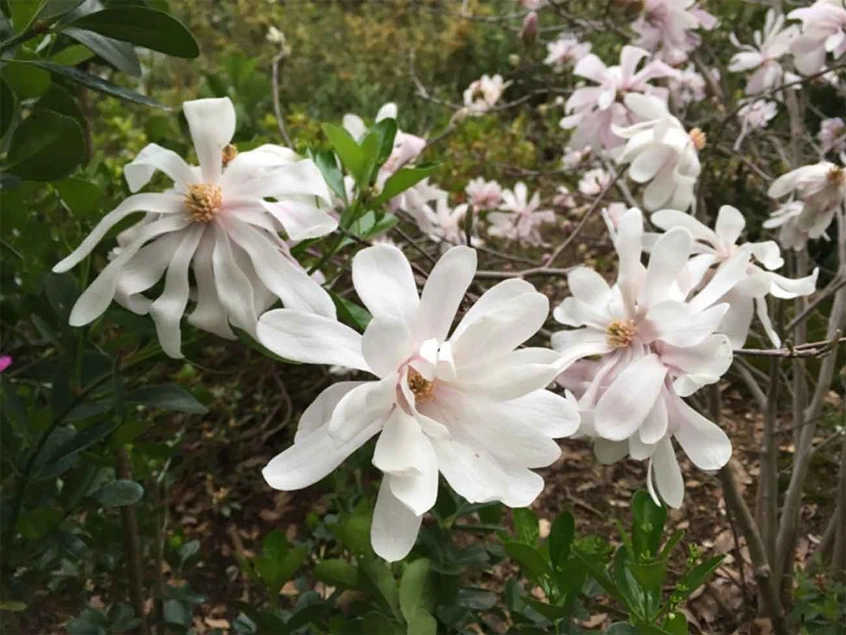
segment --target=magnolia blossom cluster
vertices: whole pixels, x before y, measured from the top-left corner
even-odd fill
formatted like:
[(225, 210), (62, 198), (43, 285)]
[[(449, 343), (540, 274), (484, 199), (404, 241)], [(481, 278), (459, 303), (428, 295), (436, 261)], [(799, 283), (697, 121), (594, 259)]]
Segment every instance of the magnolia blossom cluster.
[(689, 54), (697, 48), (701, 42), (700, 36), (695, 32), (700, 29), (711, 30), (718, 24), (716, 18), (706, 11), (698, 7), (695, 0), (643, 0), (641, 13), (631, 26), (637, 34), (634, 45), (655, 53), (657, 57), (673, 65), (681, 64), (687, 60)]
[(471, 83), (469, 87), (464, 91), (463, 96), (464, 104), (469, 114), (476, 116), (482, 115), (494, 108), (501, 98), (504, 91), (510, 84), (510, 82), (506, 82), (501, 75), (497, 74), (492, 76), (485, 74), (480, 78)]
[(557, 72), (562, 72), (566, 66), (576, 64), (589, 54), (591, 49), (591, 44), (580, 42), (573, 34), (563, 33), (555, 40), (547, 44), (547, 49), (548, 53), (543, 63), (551, 66)]
[(536, 192), (530, 197), (526, 183), (518, 182), (511, 191), (507, 189), (502, 192), (502, 203), (498, 206), (498, 211), (490, 212), (487, 218), (489, 224), (488, 231), (490, 235), (517, 241), (532, 245), (544, 245), (540, 230), (541, 226), (555, 221), (555, 212), (547, 209), (540, 209), (541, 205), (540, 193)]
[(817, 0), (812, 6), (795, 9), (788, 14), (788, 18), (801, 21), (801, 33), (792, 40), (791, 47), (796, 68), (803, 74), (810, 75), (824, 70), (829, 53), (835, 61), (846, 52), (846, 8), (840, 0)]
[(730, 36), (731, 41), (740, 51), (733, 56), (729, 64), (729, 72), (751, 72), (745, 88), (746, 94), (753, 96), (776, 89), (784, 83), (796, 81), (798, 77), (784, 70), (781, 60), (791, 51), (791, 45), (800, 32), (796, 25), (785, 26), (785, 16), (770, 9), (766, 14), (764, 27), (753, 35), (754, 45), (741, 44), (733, 32)]

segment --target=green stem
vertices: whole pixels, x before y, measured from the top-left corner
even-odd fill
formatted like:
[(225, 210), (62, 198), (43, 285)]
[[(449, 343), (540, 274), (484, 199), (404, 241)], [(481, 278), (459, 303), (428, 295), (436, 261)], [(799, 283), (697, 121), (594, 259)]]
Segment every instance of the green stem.
[(0, 43), (0, 53), (3, 53), (12, 48), (20, 44), (36, 37), (41, 34), (45, 33), (49, 30), (49, 26), (43, 23), (36, 22), (34, 25), (22, 32)]

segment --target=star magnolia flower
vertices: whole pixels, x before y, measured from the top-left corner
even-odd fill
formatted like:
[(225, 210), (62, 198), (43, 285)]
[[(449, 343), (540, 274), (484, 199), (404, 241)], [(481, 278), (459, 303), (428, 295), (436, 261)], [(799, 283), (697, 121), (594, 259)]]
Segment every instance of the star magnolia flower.
[(671, 115), (662, 101), (650, 96), (631, 94), (626, 96), (626, 106), (645, 121), (623, 129), (614, 129), (617, 135), (627, 140), (625, 147), (615, 160), (622, 164), (629, 163), (628, 175), (636, 183), (648, 184), (643, 193), (643, 202), (648, 211), (665, 207), (684, 211), (695, 204), (694, 187), (701, 171), (698, 152), (706, 144), (705, 134), (697, 128), (687, 132), (677, 118)]
[(827, 52), (832, 54), (835, 61), (846, 52), (846, 10), (840, 0), (819, 0), (811, 6), (792, 10), (787, 18), (802, 21), (801, 34), (794, 38), (791, 44), (791, 50), (797, 70), (806, 75), (812, 75), (825, 69)]
[(562, 377), (565, 386), (578, 392), (582, 423), (580, 434), (596, 438), (594, 448), (601, 461), (610, 462), (629, 454), (636, 460), (649, 459), (648, 487), (656, 498), (655, 489), (670, 506), (679, 507), (683, 501), (684, 485), (671, 441), (675, 438), (688, 456), (700, 469), (715, 470), (725, 465), (731, 454), (731, 442), (722, 430), (681, 400), (704, 385), (714, 383), (727, 371), (733, 357), (729, 338), (715, 332), (728, 307), (724, 304), (714, 306), (714, 301), (735, 285), (745, 269), (745, 253), (734, 257), (719, 276), (714, 276), (705, 288), (687, 302), (675, 282), (688, 261), (692, 238), (688, 231), (678, 227), (661, 236), (654, 244), (647, 269), (640, 264), (643, 236), (643, 222), (640, 210), (631, 209), (621, 218), (614, 243), (620, 259), (617, 283), (612, 288), (595, 271), (579, 267), (567, 277), (571, 295), (552, 313), (557, 321), (575, 329), (554, 334), (552, 344), (571, 358), (601, 356), (592, 370), (588, 389), (568, 382), (569, 373), (584, 370), (581, 362)]
[[(436, 242), (444, 241), (453, 245), (465, 243), (463, 222), (468, 209), (468, 204), (461, 204), (454, 208), (450, 207), (446, 196), (442, 196), (436, 200), (434, 208), (428, 204), (424, 205), (414, 216), (419, 228), (431, 239)], [(471, 237), (471, 243), (475, 244)]]
[(728, 71), (737, 73), (755, 70), (748, 80), (745, 90), (747, 95), (756, 95), (778, 88), (783, 83), (798, 80), (798, 76), (784, 71), (779, 60), (789, 52), (792, 40), (798, 35), (799, 29), (794, 25), (784, 28), (785, 16), (771, 9), (767, 12), (763, 30), (754, 32), (754, 46), (741, 44), (733, 32), (730, 36), (731, 42), (742, 51), (732, 57)]
[(595, 151), (604, 148), (611, 149), (621, 144), (622, 140), (612, 132), (612, 125), (629, 125), (635, 122), (626, 106), (619, 102), (626, 93), (635, 92), (639, 93), (648, 92), (667, 98), (667, 90), (651, 86), (649, 82), (653, 79), (675, 75), (676, 71), (660, 61), (649, 61), (638, 71), (641, 61), (649, 56), (649, 52), (630, 45), (622, 48), (619, 65), (608, 67), (594, 54), (587, 55), (575, 67), (574, 74), (592, 81), (599, 85), (577, 88), (565, 104), (566, 116), (559, 122), (563, 129), (575, 129), (569, 144), (576, 148), (591, 146)]
[(689, 53), (696, 49), (701, 42), (700, 36), (692, 31), (699, 29), (711, 30), (717, 25), (717, 19), (709, 13), (695, 6), (695, 0), (644, 0), (641, 15), (631, 26), (638, 35), (633, 44), (647, 50), (656, 52), (657, 56), (670, 64), (675, 65), (685, 62)]
[(564, 185), (559, 185), (556, 189), (556, 193), (553, 202), (553, 206), (559, 209), (569, 209), (576, 206), (575, 198), (568, 188)]
[[(770, 229), (779, 228), (779, 241), (782, 247), (799, 251), (804, 250), (809, 239), (808, 232), (799, 226), (799, 219), (802, 215), (805, 206), (801, 201), (789, 200), (773, 212), (768, 219), (763, 222), (762, 227)], [(824, 231), (823, 237), (827, 237)]]
[(689, 64), (686, 68), (679, 70), (676, 76), (669, 79), (668, 84), (671, 98), (673, 102), (677, 107), (682, 108), (705, 99), (706, 93), (706, 83), (704, 78), (701, 74), (697, 72), (693, 64)]
[(468, 182), (465, 191), (468, 197), (468, 202), (473, 206), (476, 211), (486, 211), (496, 209), (500, 204), (502, 200), (502, 188), (496, 180), (487, 181), (479, 177)]
[(498, 74), (491, 77), (486, 74), (479, 79), (472, 82), (468, 88), (464, 91), (463, 96), (465, 106), (468, 110), (469, 114), (477, 116), (484, 114), (493, 108), (500, 99), (504, 90), (509, 86), (511, 82), (505, 82), (502, 76)]
[(739, 150), (743, 140), (750, 131), (755, 130), (765, 129), (769, 123), (778, 113), (778, 103), (771, 101), (756, 99), (748, 102), (741, 107), (738, 112), (738, 117), (741, 122), (741, 131), (733, 147), (735, 151)]
[(591, 147), (586, 147), (579, 150), (574, 149), (568, 146), (564, 149), (564, 154), (562, 158), (562, 163), (563, 167), (570, 169), (574, 168), (579, 165), (589, 157), (591, 153)]
[[(115, 256), (77, 301), (70, 314), (71, 326), (84, 326), (103, 314), (113, 299), (133, 312), (152, 315), (163, 351), (173, 357), (181, 357), (180, 321), (193, 294), (197, 302), (188, 319), (193, 326), (235, 340), (230, 324), (253, 334), (260, 313), (278, 296), (286, 306), (334, 318), (336, 309), (329, 295), (295, 262), (279, 232), (284, 230), (292, 241), (328, 235), (338, 223), (315, 205), (316, 198), (328, 202), (332, 199), (321, 173), (311, 160), (301, 160), (289, 149), (269, 144), (240, 154), (229, 144), (235, 131), (235, 110), (229, 98), (188, 101), (182, 106), (201, 166), (190, 166), (172, 151), (151, 143), (123, 171), (132, 193), (147, 185), (156, 170), (162, 170), (175, 184), (166, 192), (134, 194), (104, 217), (75, 251), (55, 266), (54, 272), (66, 272), (82, 261), (117, 223), (135, 212), (146, 212), (144, 219), (121, 234)], [(165, 275), (163, 292), (153, 301), (142, 295)], [(194, 283), (188, 273), (193, 267)]]
[(579, 192), (587, 196), (596, 196), (609, 187), (611, 180), (611, 176), (604, 168), (595, 168), (585, 172), (579, 182), (578, 187)]
[(439, 471), (455, 491), (472, 503), (497, 500), (514, 507), (529, 505), (542, 490), (543, 479), (529, 469), (550, 465), (561, 453), (553, 439), (570, 435), (579, 426), (574, 404), (544, 388), (556, 373), (555, 352), (540, 348), (514, 349), (540, 329), (548, 313), (548, 299), (523, 280), (509, 280), (492, 287), (468, 311), (450, 335), (450, 326), (476, 271), (476, 251), (462, 246), (448, 250), (434, 267), (419, 297), (410, 265), (400, 250), (382, 244), (362, 250), (353, 258), (352, 277), (358, 295), (373, 317), (363, 336), (339, 322), (316, 315), (286, 309), (271, 311), (262, 316), (258, 329), (259, 340), (278, 355), (301, 362), (345, 365), (376, 376), (375, 380), (338, 383), (324, 390), (303, 414), (292, 447), (270, 461), (262, 473), (275, 489), (296, 490), (319, 481), (374, 435), (379, 434), (372, 463), (384, 473), (374, 512), (371, 535), (374, 551), (389, 562), (402, 559), (413, 547), (422, 517), (436, 502)]
[(792, 193), (803, 203), (803, 210), (795, 219), (797, 227), (813, 239), (820, 238), (831, 223), (837, 209), (842, 206), (846, 197), (846, 171), (843, 167), (827, 161), (801, 167), (781, 176), (771, 184), (767, 194), (772, 198), (780, 198)]
[(499, 211), (489, 213), (487, 218), (490, 224), (488, 231), (490, 235), (511, 239), (533, 245), (542, 245), (543, 241), (540, 234), (540, 225), (555, 222), (555, 213), (550, 210), (539, 210), (541, 202), (539, 192), (535, 192), (533, 196), (529, 199), (526, 184), (518, 181), (513, 190), (504, 190), (502, 195), (503, 203)]
[(391, 208), (395, 210), (399, 209), (408, 213), (417, 218), (422, 212), (423, 207), (444, 197), (448, 197), (448, 192), (436, 185), (430, 183), (428, 177), (403, 192), (391, 201)]
[(825, 153), (832, 151), (839, 153), (846, 151), (846, 123), (839, 117), (825, 119), (821, 122), (818, 137), (821, 147), (822, 152)]
[[(753, 315), (756, 310), (760, 321), (775, 348), (781, 346), (781, 340), (774, 330), (768, 312), (766, 298), (768, 294), (780, 299), (791, 299), (812, 294), (815, 289), (818, 273), (817, 269), (809, 276), (796, 280), (786, 278), (775, 273), (784, 263), (778, 245), (773, 241), (736, 244), (745, 226), (745, 218), (735, 207), (723, 206), (719, 209), (714, 231), (688, 214), (673, 210), (663, 210), (652, 214), (651, 222), (665, 231), (680, 226), (690, 231), (695, 241), (693, 251), (698, 254), (689, 263), (689, 278), (681, 288), (693, 290), (709, 272), (714, 275), (739, 252), (743, 251), (749, 258), (745, 277), (721, 298), (716, 299), (716, 303), (725, 302), (729, 307), (718, 330), (728, 335), (734, 348), (742, 348), (747, 338)], [(765, 268), (752, 263), (752, 258)]]
[(567, 33), (559, 35), (559, 38), (547, 44), (548, 56), (544, 59), (544, 63), (553, 67), (556, 72), (561, 72), (566, 65), (579, 62), (582, 59), (590, 52), (592, 44), (588, 43), (582, 43), (573, 35)]

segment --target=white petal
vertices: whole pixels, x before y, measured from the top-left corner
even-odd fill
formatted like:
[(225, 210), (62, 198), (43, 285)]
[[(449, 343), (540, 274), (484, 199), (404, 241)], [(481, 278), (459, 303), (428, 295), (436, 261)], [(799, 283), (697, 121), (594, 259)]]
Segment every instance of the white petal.
[(218, 294), (213, 267), (213, 258), (215, 239), (215, 232), (211, 229), (204, 232), (193, 261), (194, 276), (197, 287), (197, 304), (188, 318), (188, 322), (194, 326), (228, 339), (236, 339), (235, 335), (230, 328), (227, 311)]
[(456, 246), (448, 250), (438, 261), (430, 273), (422, 291), (415, 333), (420, 340), (435, 338), (441, 343), (445, 340), (466, 291), (475, 275), (477, 258), (475, 250), (465, 246)]
[(304, 159), (296, 162), (282, 165), (272, 169), (263, 171), (259, 176), (243, 181), (227, 190), (227, 196), (234, 199), (243, 198), (262, 198), (271, 197), (281, 201), (291, 197), (317, 197), (331, 204), (332, 198), (327, 185), (319, 169), (314, 162), (308, 159)]
[(222, 167), (222, 152), (225, 146), (229, 144), (234, 135), (236, 124), (236, 116), (234, 106), (229, 98), (211, 98), (184, 102), (183, 109), (197, 153), (203, 177), (203, 182), (212, 184), (217, 183), (220, 179)]
[(707, 384), (715, 382), (727, 371), (731, 364), (733, 356), (731, 343), (728, 337), (722, 334), (716, 334), (710, 336), (695, 346), (683, 347), (663, 346), (661, 352), (661, 358), (662, 362), (680, 374), (684, 373), (697, 376), (699, 383)]
[(658, 398), (667, 372), (666, 367), (657, 355), (650, 354), (628, 365), (603, 394), (594, 410), (594, 423), (599, 436), (614, 441), (620, 441), (626, 439), (634, 433), (642, 423)]
[(279, 202), (262, 202), (265, 209), (272, 214), (282, 225), (290, 240), (297, 241), (324, 236), (335, 230), (338, 225), (337, 221), (325, 212), (310, 204), (284, 200)]
[(535, 291), (534, 287), (524, 280), (515, 278), (496, 284), (483, 294), (466, 313), (453, 332), (451, 339), (455, 340), (472, 324), (485, 315), (495, 313), (514, 298)]
[(687, 262), (691, 248), (691, 234), (684, 228), (673, 228), (659, 238), (652, 249), (645, 277), (641, 285), (638, 300), (638, 305), (647, 308), (665, 299), (669, 299), (669, 292), (674, 282)]
[(104, 216), (92, 231), (72, 253), (53, 267), (53, 272), (62, 273), (71, 269), (88, 255), (105, 236), (112, 227), (131, 214), (140, 211), (153, 212), (163, 214), (176, 214), (184, 211), (184, 197), (172, 194), (144, 193), (131, 196), (125, 200), (115, 209)]
[(227, 234), (223, 228), (215, 224), (214, 248), (212, 254), (212, 267), (217, 295), (221, 303), (226, 309), (230, 322), (235, 326), (242, 329), (251, 334), (255, 334), (258, 318), (255, 303), (254, 281), (250, 279), (239, 266), (235, 259), (231, 243)]
[(678, 397), (674, 395), (671, 417), (677, 421), (677, 426), (674, 435), (685, 452), (692, 462), (702, 469), (707, 470), (716, 470), (722, 468), (730, 459), (732, 451), (731, 442), (725, 433), (715, 424), (694, 410)]
[(650, 217), (652, 224), (666, 231), (674, 227), (683, 227), (687, 229), (695, 239), (709, 243), (716, 243), (716, 233), (689, 214), (681, 211), (668, 209), (655, 212)]
[(692, 309), (690, 305), (686, 305), (679, 302), (665, 301), (651, 307), (640, 327), (640, 335), (646, 341), (660, 340), (666, 343), (676, 346), (690, 346), (698, 344), (704, 339), (716, 331), (728, 309), (728, 304), (719, 304), (700, 311)]
[(728, 205), (723, 205), (719, 209), (715, 226), (715, 232), (726, 245), (734, 245), (745, 227), (745, 220), (740, 211), (733, 207)]
[(271, 351), (283, 358), (301, 362), (332, 365), (339, 365), (366, 371), (370, 369), (362, 354), (362, 336), (349, 327), (335, 320), (314, 314), (290, 309), (278, 309), (264, 313), (259, 320), (256, 332), (258, 340)]
[(238, 153), (226, 167), (221, 178), (221, 184), (227, 192), (234, 191), (247, 182), (273, 169), (298, 162), (302, 159), (293, 150), (274, 144), (264, 144), (252, 150)]
[(611, 292), (611, 288), (602, 276), (590, 268), (584, 267), (579, 267), (568, 274), (567, 280), (569, 289), (573, 297), (582, 302), (590, 306), (598, 309), (606, 306), (610, 300)]
[(378, 494), (371, 527), (371, 541), (376, 554), (389, 562), (401, 561), (413, 548), (423, 517), (416, 515), (392, 493), (389, 481), (392, 477), (386, 475), (383, 479)]
[(180, 322), (188, 302), (190, 293), (189, 272), (190, 265), (205, 228), (202, 224), (195, 224), (186, 231), (169, 264), (163, 292), (150, 307), (150, 314), (155, 323), (159, 341), (163, 351), (170, 357), (181, 358), (181, 337)]
[(395, 407), (397, 377), (394, 375), (378, 381), (365, 382), (352, 390), (340, 400), (332, 414), (329, 425), (331, 435), (337, 445), (342, 445), (359, 434), (363, 430), (376, 421), (382, 425)]
[(548, 390), (538, 390), (522, 397), (499, 403), (498, 407), (504, 412), (506, 417), (521, 421), (543, 434), (552, 438), (561, 438), (570, 436), (578, 430), (580, 417), (576, 403)]
[(717, 330), (729, 337), (733, 349), (742, 348), (747, 338), (754, 312), (754, 301), (752, 297), (748, 297), (737, 293), (733, 290), (723, 298), (729, 306)]
[(295, 443), (299, 442), (320, 428), (329, 423), (333, 411), (342, 398), (353, 389), (363, 384), (363, 381), (346, 381), (332, 384), (322, 391), (309, 406), (305, 409), (300, 417), (294, 439)]
[(372, 318), (361, 339), (360, 348), (368, 366), (374, 374), (380, 377), (396, 372), (401, 363), (408, 359), (412, 352), (413, 340), (407, 325), (399, 319), (382, 316)]
[(124, 175), (130, 191), (135, 193), (149, 182), (156, 170), (162, 170), (173, 182), (178, 190), (185, 190), (187, 185), (196, 182), (196, 178), (190, 166), (177, 154), (171, 150), (162, 147), (156, 144), (149, 144), (143, 148), (132, 162), (124, 166)]
[(518, 398), (543, 388), (551, 382), (560, 371), (557, 364), (561, 356), (554, 351), (543, 348), (521, 348), (493, 360), (486, 360), (476, 365), (466, 366), (461, 369), (461, 375), (455, 380), (451, 381), (452, 385), (463, 392), (472, 392), (486, 395), (493, 399), (501, 401)]
[(639, 437), (642, 442), (646, 444), (655, 444), (665, 436), (668, 426), (668, 412), (663, 397), (659, 397), (644, 420), (639, 430)]
[(714, 304), (747, 276), (747, 272), (750, 255), (749, 249), (739, 249), (730, 259), (721, 264), (717, 271), (705, 287), (690, 301), (689, 306), (695, 310), (701, 310)]
[(361, 300), (373, 316), (382, 316), (393, 317), (405, 322), (410, 328), (414, 326), (414, 320), (419, 304), (419, 300), (415, 281), (409, 262), (399, 248), (383, 244), (363, 249), (357, 253), (353, 260), (352, 269), (353, 284)]
[[(142, 247), (130, 260), (123, 269), (119, 277), (116, 292), (116, 300), (121, 303), (126, 302), (140, 308), (136, 299), (132, 297), (145, 291), (154, 286), (160, 279), (169, 265), (178, 246), (182, 239), (182, 232), (164, 235)], [(150, 304), (149, 300), (143, 310), (138, 314), (147, 314)]]
[(677, 509), (681, 507), (684, 499), (684, 483), (680, 468), (670, 438), (666, 437), (659, 442), (651, 459), (650, 470), (650, 477), (654, 479), (661, 498), (671, 507)]

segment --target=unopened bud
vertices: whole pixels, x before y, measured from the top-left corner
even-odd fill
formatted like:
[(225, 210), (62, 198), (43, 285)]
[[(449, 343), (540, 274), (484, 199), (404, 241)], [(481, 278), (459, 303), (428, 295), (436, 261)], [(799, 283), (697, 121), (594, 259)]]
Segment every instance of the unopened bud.
[(511, 65), (517, 67), (520, 63), (520, 56), (516, 54), (513, 54), (509, 55), (508, 60)]
[(534, 11), (530, 11), (525, 17), (523, 21), (520, 36), (525, 45), (530, 45), (536, 40), (538, 32), (538, 14)]

